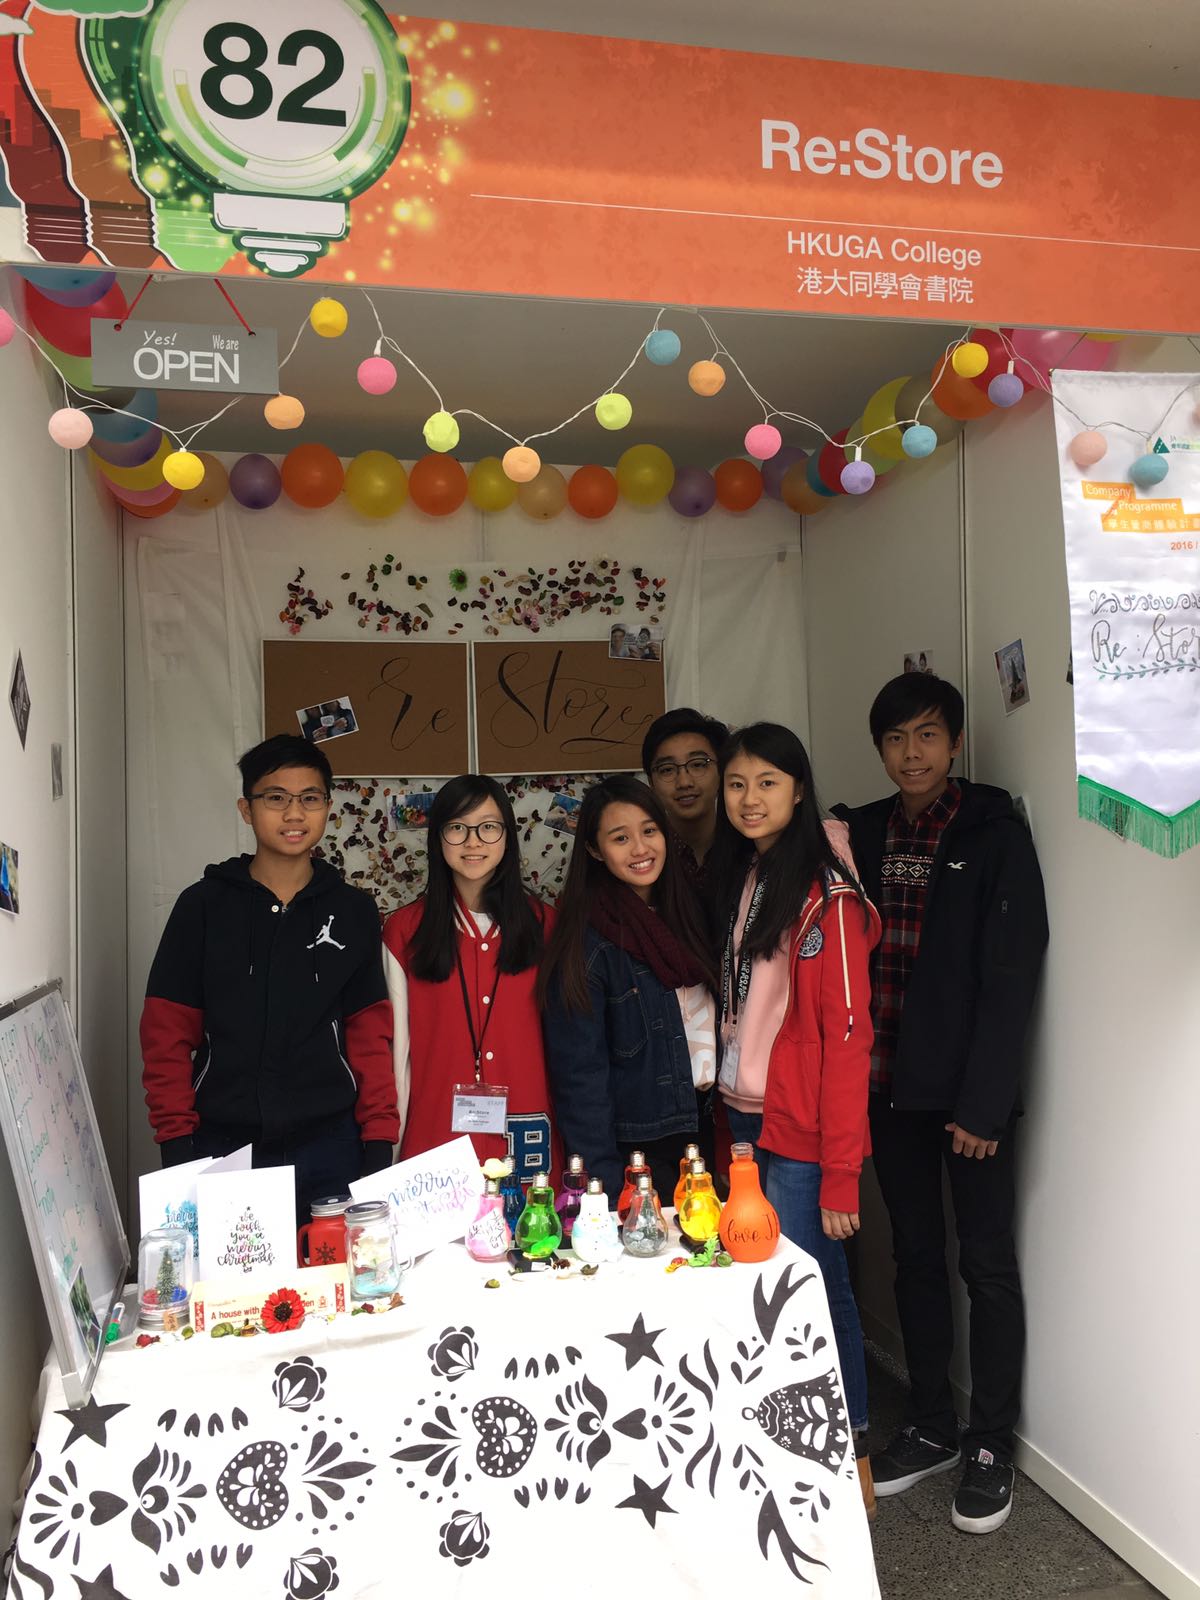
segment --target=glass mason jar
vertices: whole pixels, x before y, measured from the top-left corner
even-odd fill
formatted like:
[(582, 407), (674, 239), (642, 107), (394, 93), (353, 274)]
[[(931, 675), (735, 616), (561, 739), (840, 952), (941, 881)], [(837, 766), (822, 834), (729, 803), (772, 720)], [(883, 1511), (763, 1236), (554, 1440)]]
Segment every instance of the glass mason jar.
[(344, 1212), (346, 1257), (350, 1272), (352, 1298), (357, 1301), (370, 1300), (396, 1293), (409, 1262), (400, 1260), (389, 1204), (386, 1200), (372, 1200), (349, 1205)]

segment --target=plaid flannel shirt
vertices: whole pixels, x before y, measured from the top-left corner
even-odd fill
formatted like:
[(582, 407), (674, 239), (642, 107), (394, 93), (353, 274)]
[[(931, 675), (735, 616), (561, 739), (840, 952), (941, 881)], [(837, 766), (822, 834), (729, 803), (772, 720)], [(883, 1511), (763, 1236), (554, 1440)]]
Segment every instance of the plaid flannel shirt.
[(888, 823), (882, 867), (879, 909), (884, 927), (876, 955), (873, 998), (874, 1045), (871, 1062), (871, 1088), (876, 1091), (888, 1086), (898, 1041), (905, 991), (918, 952), (923, 916), (932, 867), (941, 836), (958, 809), (961, 794), (953, 780), (941, 796), (909, 823), (898, 796)]

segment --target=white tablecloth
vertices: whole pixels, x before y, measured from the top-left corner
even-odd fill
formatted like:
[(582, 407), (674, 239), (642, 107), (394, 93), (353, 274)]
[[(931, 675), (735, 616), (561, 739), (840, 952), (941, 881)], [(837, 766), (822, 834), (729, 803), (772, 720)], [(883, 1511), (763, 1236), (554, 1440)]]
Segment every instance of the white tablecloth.
[(51, 1381), (15, 1555), (10, 1600), (150, 1600), (156, 1594), (305, 1600), (527, 1592), (531, 1587), (577, 1596), (786, 1595), (876, 1600), (878, 1590), (823, 1284), (812, 1260), (784, 1241), (766, 1265), (663, 1271), (669, 1257), (604, 1265), (593, 1278), (549, 1273), (511, 1277), (506, 1266), (478, 1267), (458, 1244), (431, 1253), (406, 1279), (404, 1308), (283, 1333), (107, 1350), (89, 1406), (70, 1413), (57, 1380)]

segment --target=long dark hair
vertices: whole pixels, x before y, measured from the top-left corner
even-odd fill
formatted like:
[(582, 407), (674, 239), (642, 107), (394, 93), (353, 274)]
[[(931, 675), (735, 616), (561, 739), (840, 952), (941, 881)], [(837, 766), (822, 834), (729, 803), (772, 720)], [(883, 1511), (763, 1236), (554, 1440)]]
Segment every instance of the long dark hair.
[(722, 785), (728, 765), (739, 753), (749, 754), (801, 783), (804, 792), (781, 836), (759, 857), (752, 841), (739, 832), (730, 821), (723, 801), (718, 807), (715, 841), (705, 863), (713, 891), (719, 937), (726, 937), (740, 901), (749, 867), (757, 859), (765, 891), (744, 949), (746, 954), (767, 957), (777, 951), (799, 918), (814, 882), (819, 882), (824, 900), (829, 899), (829, 874), (836, 872), (852, 884), (865, 909), (865, 895), (834, 851), (824, 828), (808, 754), (801, 740), (790, 729), (763, 721), (734, 732), (724, 743), (718, 756)]
[(432, 982), (444, 982), (455, 969), (456, 941), (453, 873), (444, 856), (440, 834), (444, 826), (488, 801), (494, 803), (506, 828), (503, 855), (483, 893), (482, 908), (500, 928), (499, 972), (510, 974), (522, 973), (539, 962), (543, 945), (542, 925), (522, 883), (517, 824), (509, 797), (495, 779), (485, 775), (467, 774), (448, 780), (434, 798), (428, 818), (428, 875), (422, 915), (410, 949), (410, 969), (417, 978)]
[(666, 814), (659, 799), (647, 785), (627, 775), (613, 775), (592, 786), (584, 795), (578, 814), (574, 845), (554, 925), (539, 974), (538, 999), (543, 1005), (553, 981), (568, 1010), (586, 1012), (590, 1007), (584, 952), (584, 937), (590, 902), (604, 881), (612, 878), (605, 864), (590, 853), (596, 847), (603, 813), (610, 804), (625, 803), (638, 807), (658, 826), (667, 847), (662, 871), (652, 890), (652, 905), (664, 924), (711, 977), (712, 960), (696, 895), (675, 851), (670, 848), (670, 836)]

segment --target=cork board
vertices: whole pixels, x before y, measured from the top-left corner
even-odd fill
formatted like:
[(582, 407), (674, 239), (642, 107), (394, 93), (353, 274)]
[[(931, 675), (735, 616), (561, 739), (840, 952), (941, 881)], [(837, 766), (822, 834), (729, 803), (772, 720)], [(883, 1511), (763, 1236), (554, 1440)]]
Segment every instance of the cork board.
[(303, 733), (327, 756), (336, 777), (401, 775), (452, 776), (469, 770), (468, 646), (464, 643), (395, 641), (383, 643), (360, 641), (263, 641), (264, 734)]
[(608, 641), (532, 641), (474, 643), (474, 699), (479, 770), (496, 775), (628, 771), (640, 769), (642, 740), (651, 722), (666, 710), (663, 662), (610, 658)]

